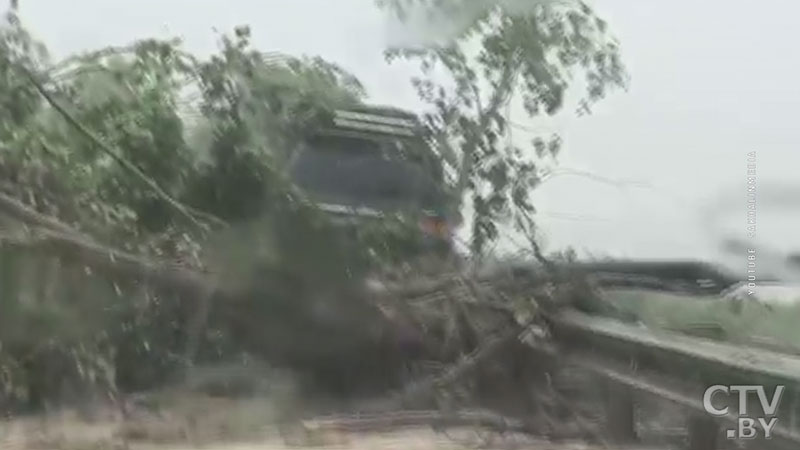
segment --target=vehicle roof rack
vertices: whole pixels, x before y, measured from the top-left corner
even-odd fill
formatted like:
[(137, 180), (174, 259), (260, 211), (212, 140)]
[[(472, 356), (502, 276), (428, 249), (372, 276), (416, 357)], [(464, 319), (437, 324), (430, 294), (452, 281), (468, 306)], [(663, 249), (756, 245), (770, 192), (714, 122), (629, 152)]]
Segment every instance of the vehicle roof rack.
[(396, 136), (413, 137), (419, 135), (420, 123), (416, 115), (410, 112), (395, 108), (375, 106), (364, 106), (335, 110), (332, 121), (333, 129), (323, 131), (324, 134), (340, 131), (354, 131)]

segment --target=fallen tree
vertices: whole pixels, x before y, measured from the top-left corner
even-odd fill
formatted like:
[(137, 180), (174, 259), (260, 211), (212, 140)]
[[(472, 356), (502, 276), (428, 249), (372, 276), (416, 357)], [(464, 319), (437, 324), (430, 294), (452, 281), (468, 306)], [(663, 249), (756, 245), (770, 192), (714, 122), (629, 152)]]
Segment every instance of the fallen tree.
[[(259, 285), (242, 286), (212, 277), (212, 270), (203, 272), (171, 262), (147, 258), (101, 244), (55, 219), (39, 213), (12, 198), (0, 194), (0, 215), (19, 221), (21, 232), (2, 234), (2, 246), (55, 258), (65, 264), (88, 268), (96, 275), (118, 284), (140, 284), (179, 294), (187, 305), (183, 308), (191, 315), (210, 313), (210, 326), (227, 328), (244, 349), (275, 364), (317, 372), (318, 380), (332, 389), (347, 392), (359, 389), (351, 384), (373, 384), (373, 390), (400, 387), (408, 378), (400, 378), (404, 367), (435, 360), (443, 367), (453, 366), (429, 380), (407, 386), (401, 396), (406, 401), (427, 403), (433, 393), (472, 375), (480, 365), (514, 342), (525, 326), (516, 321), (514, 305), (501, 299), (502, 293), (496, 292), (493, 299), (485, 298), (486, 286), (479, 292), (460, 275), (454, 274), (439, 280), (407, 281), (402, 290), (391, 287), (380, 294), (352, 284), (343, 285), (338, 292), (316, 293), (290, 274), (274, 270), (260, 273)], [(202, 310), (203, 299), (213, 298), (213, 305), (208, 312)], [(505, 330), (500, 337), (495, 336), (498, 330)], [(203, 334), (201, 328), (190, 333)]]
[[(496, 339), (497, 332), (520, 329), (540, 317), (540, 306), (559, 306), (559, 297), (570, 296), (567, 277), (551, 279), (555, 294), (546, 289), (548, 275), (530, 282), (511, 279), (490, 288), (460, 273), (428, 286), (411, 278), (401, 282), (406, 288), (379, 295), (365, 287), (363, 280), (381, 262), (387, 238), (347, 244), (312, 207), (298, 198), (281, 174), (306, 134), (334, 109), (361, 104), (366, 95), (357, 79), (340, 68), (319, 58), (269, 58), (250, 46), (247, 26), (221, 38), (219, 53), (203, 60), (185, 53), (175, 41), (144, 40), (124, 48), (107, 49), (71, 58), (65, 64), (51, 65), (13, 13), (0, 32), (0, 93), (16, 101), (0, 103), (0, 145), (11, 150), (0, 155), (0, 180), (6, 196), (0, 198), (0, 209), (10, 221), (2, 235), (6, 267), (36, 254), (36, 264), (24, 267), (31, 285), (40, 283), (38, 268), (56, 260), (52, 285), (59, 283), (59, 266), (70, 272), (72, 292), (30, 299), (16, 291), (7, 297), (24, 312), (22, 326), (46, 319), (68, 328), (93, 313), (103, 317), (91, 342), (107, 346), (96, 358), (116, 369), (116, 379), (130, 389), (145, 388), (163, 380), (128, 380), (137, 372), (160, 372), (247, 352), (275, 364), (313, 373), (316, 383), (339, 393), (396, 389), (422, 372), (442, 381), (422, 384), (421, 397), (439, 396), (453, 384), (468, 397), (506, 375), (510, 386), (523, 380), (524, 363), (517, 364), (518, 339)], [(501, 111), (518, 88), (531, 95), (541, 83), (555, 94), (526, 99), (529, 107), (545, 106), (549, 114), (558, 110), (564, 82), (538, 79), (536, 64), (545, 61), (543, 49), (573, 48), (567, 38), (551, 43), (514, 41), (510, 53), (491, 43), (507, 34), (567, 19), (558, 15), (541, 18), (496, 10), (509, 23), (485, 32), (480, 41), (491, 55), (470, 65), (459, 49), (431, 55), (466, 84), (451, 98), (466, 110), (437, 110), (424, 118), (443, 159), (458, 167), (458, 186), (469, 191), (479, 213), (474, 224), (476, 250), (498, 237), (496, 225), (506, 210), (533, 211), (526, 196), (541, 174), (514, 149), (497, 146), (508, 132)], [(40, 336), (34, 334), (1, 360), (30, 373), (45, 370), (52, 379), (58, 377), (38, 351)], [(607, 45), (605, 37), (584, 56), (609, 56), (613, 61), (588, 70), (603, 75), (601, 84), (620, 84), (616, 47)], [(498, 88), (481, 94), (475, 68), (493, 68), (485, 76), (502, 78)], [(36, 167), (54, 182), (41, 183), (17, 174)], [(66, 356), (89, 343), (78, 338), (57, 349)], [(461, 162), (444, 154), (458, 140), (464, 140)], [(220, 231), (197, 225), (216, 217), (231, 225)], [(444, 89), (439, 97), (425, 99), (433, 105), (452, 102)], [(556, 140), (545, 150), (555, 157)], [(197, 97), (185, 98), (188, 85)], [(50, 183), (64, 187), (55, 195)], [(572, 13), (592, 18), (591, 11)]]

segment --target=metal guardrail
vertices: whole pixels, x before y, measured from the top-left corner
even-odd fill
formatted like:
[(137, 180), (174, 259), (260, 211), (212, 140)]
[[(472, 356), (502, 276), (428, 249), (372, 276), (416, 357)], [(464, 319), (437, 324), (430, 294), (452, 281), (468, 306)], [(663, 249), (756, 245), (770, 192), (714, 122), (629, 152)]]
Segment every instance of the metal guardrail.
[[(604, 380), (612, 393), (607, 399), (607, 429), (616, 442), (636, 441), (634, 404), (638, 395), (646, 395), (677, 404), (686, 409), (690, 450), (715, 450), (720, 447), (721, 435), (739, 422), (738, 403), (722, 404), (729, 407), (729, 415), (716, 418), (704, 410), (703, 397), (704, 390), (713, 385), (763, 385), (769, 397), (775, 386), (784, 386), (783, 398), (776, 415), (778, 421), (772, 432), (773, 440), (759, 439), (757, 448), (800, 448), (800, 357), (688, 336), (677, 333), (650, 329), (642, 326), (570, 311), (556, 316), (551, 323), (555, 346), (540, 349), (558, 355), (563, 362), (589, 371)], [(753, 399), (748, 404), (760, 404)]]

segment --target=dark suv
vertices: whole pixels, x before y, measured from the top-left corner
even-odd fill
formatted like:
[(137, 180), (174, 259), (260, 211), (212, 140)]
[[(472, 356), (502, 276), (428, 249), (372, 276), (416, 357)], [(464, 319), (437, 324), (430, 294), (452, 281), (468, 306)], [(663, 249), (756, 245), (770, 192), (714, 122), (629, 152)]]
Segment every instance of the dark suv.
[(290, 171), (293, 181), (311, 197), (337, 223), (355, 225), (370, 220), (384, 220), (395, 213), (418, 219), (421, 240), (427, 248), (452, 249), (452, 231), (460, 222), (459, 216), (450, 209), (454, 206), (445, 184), (442, 163), (425, 139), (417, 115), (399, 109), (374, 106), (335, 111), (328, 124), (310, 135), (292, 162)]

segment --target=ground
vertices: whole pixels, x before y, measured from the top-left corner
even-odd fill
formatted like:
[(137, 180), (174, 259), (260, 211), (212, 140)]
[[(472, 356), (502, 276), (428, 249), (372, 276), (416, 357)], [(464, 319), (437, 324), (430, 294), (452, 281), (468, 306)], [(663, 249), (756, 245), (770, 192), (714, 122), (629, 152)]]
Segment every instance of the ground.
[(125, 417), (115, 409), (107, 406), (63, 411), (31, 417), (17, 417), (0, 422), (0, 450), (15, 450), (186, 450), (197, 448), (212, 450), (259, 450), (301, 448), (331, 448), (359, 450), (376, 449), (421, 450), (432, 449), (487, 449), (586, 450), (594, 448), (581, 443), (557, 444), (510, 432), (502, 433), (476, 428), (456, 427), (434, 430), (431, 426), (421, 425), (374, 429), (370, 425), (357, 431), (346, 431), (336, 425), (337, 421), (301, 420), (297, 412), (300, 408), (290, 400), (267, 396), (245, 399), (222, 398), (187, 392), (165, 392), (146, 402), (146, 406), (127, 412)]
[[(193, 442), (198, 436), (189, 436), (166, 421), (149, 424), (150, 435), (133, 436), (126, 446), (118, 437), (119, 423), (104, 423), (88, 424), (76, 419), (62, 417), (57, 419), (20, 419), (3, 423), (0, 447), (4, 450), (104, 450), (108, 449), (149, 450), (187, 450), (201, 448), (208, 450), (269, 450), (307, 448), (328, 448), (360, 450), (384, 449), (411, 450), (465, 449), (482, 448), (488, 450), (513, 449), (560, 450), (587, 450), (596, 448), (580, 443), (566, 443), (556, 444), (510, 433), (502, 436), (465, 428), (437, 432), (428, 427), (415, 427), (389, 431), (353, 433), (325, 431), (307, 433), (300, 439), (280, 433), (276, 427), (265, 426), (248, 437), (233, 437), (213, 439), (209, 436), (200, 436), (197, 442)], [(493, 441), (485, 443), (488, 436)]]

